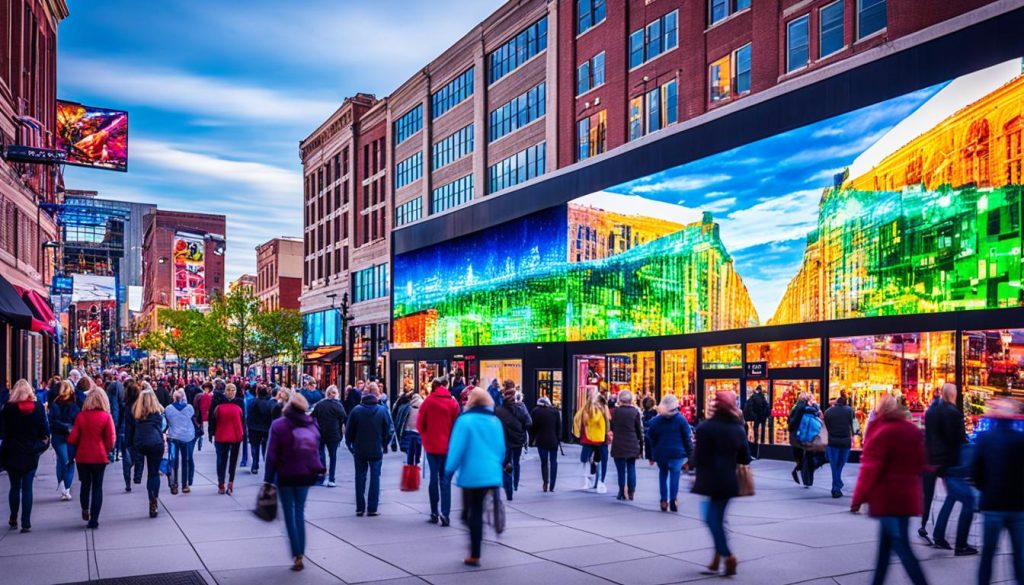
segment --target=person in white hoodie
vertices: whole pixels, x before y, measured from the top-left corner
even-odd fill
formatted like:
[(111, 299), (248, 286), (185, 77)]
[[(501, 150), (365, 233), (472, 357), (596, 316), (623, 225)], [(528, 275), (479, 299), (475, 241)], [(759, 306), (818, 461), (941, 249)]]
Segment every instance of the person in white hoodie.
[(171, 444), (171, 452), (172, 456), (171, 465), (170, 490), (172, 495), (177, 495), (179, 487), (179, 478), (182, 492), (189, 493), (194, 476), (194, 468), (193, 450), (197, 436), (196, 426), (195, 411), (192, 405), (188, 404), (184, 389), (177, 389), (173, 395), (173, 403), (163, 412), (167, 425), (167, 437)]

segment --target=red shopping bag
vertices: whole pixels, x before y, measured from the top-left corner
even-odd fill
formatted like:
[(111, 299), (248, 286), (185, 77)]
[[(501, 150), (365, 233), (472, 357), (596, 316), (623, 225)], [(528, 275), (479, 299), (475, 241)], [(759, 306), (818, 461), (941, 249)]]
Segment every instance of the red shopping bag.
[(404, 465), (402, 471), (401, 483), (400, 487), (401, 491), (416, 491), (420, 488), (421, 474), (421, 468), (417, 465)]

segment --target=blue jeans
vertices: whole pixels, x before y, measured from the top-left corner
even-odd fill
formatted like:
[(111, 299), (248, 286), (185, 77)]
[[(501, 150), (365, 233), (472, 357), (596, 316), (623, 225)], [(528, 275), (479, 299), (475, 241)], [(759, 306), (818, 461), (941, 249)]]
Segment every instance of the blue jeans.
[(427, 453), (426, 457), (429, 468), (430, 475), (428, 488), (431, 512), (432, 515), (438, 515), (440, 502), (440, 515), (449, 519), (451, 508), (451, 477), (445, 473), (447, 454), (438, 455)]
[(678, 459), (671, 459), (658, 462), (659, 478), (659, 486), (660, 498), (662, 502), (677, 500), (681, 469), (684, 461), (684, 458)]
[(76, 447), (67, 442), (67, 436), (57, 435), (52, 435), (52, 443), (56, 456), (56, 478), (62, 483), (66, 489), (71, 489), (74, 481), (75, 473), (75, 464), (74, 460), (76, 451)]
[(191, 441), (187, 441), (171, 440), (172, 447), (171, 452), (172, 456), (171, 465), (171, 484), (176, 486), (179, 485), (179, 463), (180, 465), (180, 485), (185, 486), (190, 486), (193, 484), (195, 468), (193, 451), (196, 443), (195, 438)]
[(832, 493), (841, 492), (844, 485), (842, 478), (842, 471), (849, 457), (850, 449), (846, 448), (832, 447), (826, 447), (826, 454), (831, 467), (832, 477)]
[(144, 458), (146, 467), (147, 477), (147, 490), (149, 498), (154, 499), (158, 498), (160, 485), (160, 462), (163, 458), (164, 452), (164, 447), (161, 443), (137, 448), (140, 458), (137, 464), (136, 470), (137, 475), (141, 475), (142, 458)]
[(336, 475), (337, 451), (341, 441), (333, 441), (327, 442), (321, 441), (319, 449), (320, 459), (321, 465), (328, 469), (328, 482), (334, 482)]
[(597, 477), (597, 481), (601, 482), (605, 481), (607, 471), (608, 457), (608, 444), (596, 445), (583, 444), (581, 451), (581, 462), (589, 463), (594, 454), (597, 453), (600, 463), (600, 468)]
[[(356, 502), (357, 512), (377, 513), (380, 490), (380, 478), (382, 463), (382, 459), (368, 460), (354, 454), (355, 472)], [(367, 495), (367, 476), (369, 472), (369, 490)]]
[(1024, 583), (1024, 512), (998, 511), (983, 511), (984, 524), (983, 531), (983, 540), (978, 581), (979, 585), (987, 585), (991, 582), (993, 558), (999, 543), (1000, 536), (1004, 528), (1010, 533), (1011, 551), (1015, 578), (1017, 583)]
[(21, 516), (21, 524), (22, 528), (31, 527), (31, 515), (33, 500), (33, 482), (36, 470), (33, 470), (23, 473), (14, 472), (8, 469), (7, 471), (11, 485), (9, 495), (10, 517), (16, 520), (20, 506)]
[[(503, 484), (505, 491), (507, 500), (513, 500), (513, 492), (517, 490), (520, 476), (520, 459), (522, 450), (518, 448), (508, 448), (506, 452), (503, 464)], [(510, 471), (506, 471), (510, 466)]]
[(292, 557), (304, 555), (306, 537), (305, 532), (304, 509), (309, 489), (309, 486), (288, 486), (280, 485), (277, 490), (281, 501), (284, 520), (291, 549)]
[(726, 507), (729, 501), (728, 498), (717, 499), (713, 498), (706, 503), (705, 512), (705, 520), (713, 539), (715, 551), (719, 556), (726, 557), (732, 555), (728, 546), (724, 525), (725, 513)]
[(636, 488), (636, 458), (615, 458), (614, 461), (616, 466), (618, 481), (619, 494), (623, 495), (626, 490), (633, 492)]
[(873, 585), (880, 585), (884, 582), (889, 566), (890, 556), (895, 553), (903, 565), (913, 585), (928, 585), (919, 563), (910, 548), (908, 529), (910, 517), (894, 516), (879, 517), (880, 531), (878, 554), (873, 581)]
[(957, 548), (963, 548), (967, 546), (967, 541), (974, 510), (974, 496), (970, 487), (964, 479), (956, 477), (944, 477), (944, 481), (947, 492), (946, 498), (936, 520), (933, 536), (936, 542), (945, 540), (946, 528), (954, 506), (957, 502), (961, 503), (961, 510), (959, 515), (955, 546)]
[(406, 430), (402, 436), (408, 435), (408, 448), (406, 454), (406, 465), (419, 465), (421, 460), (422, 446), (422, 440), (419, 433)]
[(244, 467), (249, 466), (249, 438), (247, 433), (243, 432), (243, 439), (241, 447), (241, 461), (240, 465)]
[(553, 490), (555, 486), (557, 475), (557, 463), (558, 449), (546, 449), (538, 447), (538, 451), (541, 462), (541, 472), (543, 482), (549, 486), (549, 489)]

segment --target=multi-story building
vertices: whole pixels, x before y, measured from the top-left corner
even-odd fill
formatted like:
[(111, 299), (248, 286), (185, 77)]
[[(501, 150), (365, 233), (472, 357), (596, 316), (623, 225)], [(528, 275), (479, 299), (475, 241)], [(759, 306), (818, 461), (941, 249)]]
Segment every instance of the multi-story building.
[(246, 273), (241, 275), (237, 278), (229, 283), (227, 289), (229, 293), (235, 293), (240, 291), (244, 291), (251, 295), (255, 296), (255, 292), (257, 284), (257, 279), (255, 275)]
[(257, 259), (257, 268), (254, 285), (254, 294), (260, 301), (262, 308), (267, 311), (282, 309), (298, 310), (300, 308), (299, 297), (302, 288), (303, 266), (304, 259), (303, 250), (303, 239), (282, 237), (272, 239), (256, 247)]
[(223, 293), (225, 288), (224, 255), (226, 248), (226, 219), (224, 215), (158, 210), (144, 216), (144, 241), (142, 254), (144, 297), (143, 301), (144, 327), (155, 327), (159, 310), (167, 308), (183, 309), (192, 308), (201, 310), (207, 308), (214, 297)]
[(6, 0), (0, 3), (0, 36), (4, 41), (0, 50), (0, 139), (4, 151), (0, 171), (0, 246), (0, 292), (16, 310), (0, 315), (0, 384), (9, 388), (19, 377), (37, 383), (56, 371), (59, 353), (54, 341), (53, 316), (47, 301), (59, 238), (59, 230), (50, 205), (57, 203), (61, 172), (54, 158), (45, 163), (43, 155), (55, 150), (56, 108), (57, 34), (59, 23), (69, 15), (65, 0)]

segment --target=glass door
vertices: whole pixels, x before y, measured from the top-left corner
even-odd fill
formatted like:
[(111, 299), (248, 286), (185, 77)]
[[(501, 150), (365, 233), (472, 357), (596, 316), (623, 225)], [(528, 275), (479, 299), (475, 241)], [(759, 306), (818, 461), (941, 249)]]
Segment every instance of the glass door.
[(560, 409), (562, 405), (562, 378), (563, 372), (559, 369), (539, 369), (537, 372), (536, 385), (537, 383), (538, 398), (543, 396), (549, 399), (553, 407)]
[(789, 445), (788, 417), (801, 394), (808, 393), (817, 401), (819, 392), (819, 380), (772, 380), (770, 384), (771, 416), (772, 427), (771, 431), (772, 443), (778, 445)]

